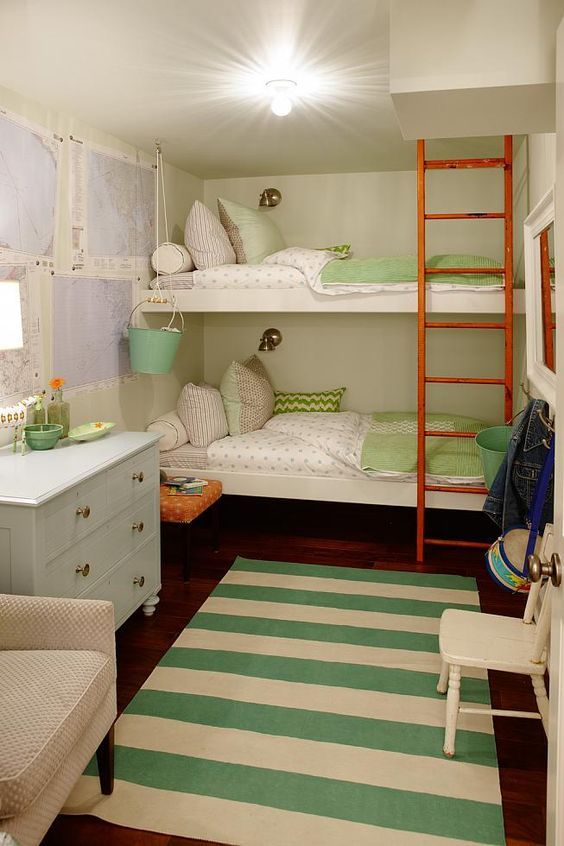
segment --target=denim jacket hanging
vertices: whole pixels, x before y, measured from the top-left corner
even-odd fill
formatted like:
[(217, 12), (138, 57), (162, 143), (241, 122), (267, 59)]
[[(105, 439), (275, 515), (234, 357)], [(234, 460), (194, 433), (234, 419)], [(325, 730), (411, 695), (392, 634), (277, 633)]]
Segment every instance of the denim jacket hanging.
[[(549, 439), (550, 434), (538, 411), (547, 420), (549, 413), (548, 404), (542, 400), (531, 400), (516, 421), (510, 441), (507, 453), (486, 499), (483, 509), (504, 532), (514, 527), (526, 525), (537, 481), (547, 453), (543, 440)], [(551, 480), (541, 518), (540, 531), (544, 529), (545, 523), (553, 520), (553, 493), (554, 479)]]

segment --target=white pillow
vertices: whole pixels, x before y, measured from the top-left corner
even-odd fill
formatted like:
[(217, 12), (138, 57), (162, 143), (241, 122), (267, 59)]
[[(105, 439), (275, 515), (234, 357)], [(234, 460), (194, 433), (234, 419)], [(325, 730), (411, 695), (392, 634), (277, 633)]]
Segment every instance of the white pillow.
[(195, 266), (191, 256), (187, 249), (184, 245), (180, 245), (169, 242), (164, 242), (157, 247), (154, 251), (151, 258), (151, 264), (154, 270), (161, 274), (173, 274), (193, 271)]
[(185, 244), (197, 269), (201, 270), (225, 264), (236, 264), (236, 257), (226, 232), (214, 214), (201, 202), (195, 201), (186, 221), (185, 230)]
[(229, 431), (225, 412), (220, 391), (210, 386), (199, 386), (189, 382), (183, 389), (179, 398), (177, 408), (178, 414), (184, 425), (191, 444), (198, 447), (206, 447), (214, 441), (225, 437)]
[(146, 430), (152, 432), (162, 435), (159, 444), (159, 450), (162, 452), (171, 450), (184, 445), (188, 442), (188, 435), (185, 428), (176, 411), (171, 411), (157, 418), (146, 427)]
[(247, 207), (235, 202), (219, 198), (217, 202), (221, 222), (235, 251), (237, 258), (237, 263), (259, 264), (266, 256), (285, 248), (284, 240), (278, 228), (265, 211)]

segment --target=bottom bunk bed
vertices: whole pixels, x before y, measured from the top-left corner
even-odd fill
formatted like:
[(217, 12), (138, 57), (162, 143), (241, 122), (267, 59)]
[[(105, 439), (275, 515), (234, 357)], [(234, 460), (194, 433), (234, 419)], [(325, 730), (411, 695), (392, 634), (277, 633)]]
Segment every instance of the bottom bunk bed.
[[(294, 413), (275, 415), (261, 429), (247, 434), (222, 438), (201, 449), (189, 444), (161, 453), (161, 466), (168, 476), (189, 474), (222, 481), (225, 494), (408, 506), (416, 506), (416, 415), (412, 413), (390, 413), (362, 414), (350, 411), (335, 413)], [(479, 459), (473, 440), (466, 438), (429, 438), (428, 448), (428, 481), (433, 484), (475, 487), (484, 484)], [(480, 510), (484, 497), (479, 495), (438, 491), (429, 494), (429, 507), (464, 510)], [(429, 422), (435, 430), (458, 431), (479, 431), (485, 424), (470, 418), (437, 414), (429, 416)]]

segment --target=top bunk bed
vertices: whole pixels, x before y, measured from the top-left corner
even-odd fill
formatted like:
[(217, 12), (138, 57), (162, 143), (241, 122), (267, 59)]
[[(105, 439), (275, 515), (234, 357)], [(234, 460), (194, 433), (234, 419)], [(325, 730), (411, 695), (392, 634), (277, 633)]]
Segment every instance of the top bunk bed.
[[(335, 257), (331, 251), (300, 248), (287, 248), (268, 256), (260, 264), (226, 264), (206, 269), (159, 276), (154, 280), (141, 309), (147, 312), (171, 311), (174, 302), (178, 310), (185, 312), (236, 312), (409, 313), (417, 314), (418, 308), (417, 258), (413, 256), (366, 258)], [(499, 262), (484, 256), (441, 255), (430, 258), (427, 269), (427, 311), (438, 313), (503, 314), (506, 310), (503, 271)], [(514, 295), (514, 312), (524, 314), (524, 290), (515, 290)]]

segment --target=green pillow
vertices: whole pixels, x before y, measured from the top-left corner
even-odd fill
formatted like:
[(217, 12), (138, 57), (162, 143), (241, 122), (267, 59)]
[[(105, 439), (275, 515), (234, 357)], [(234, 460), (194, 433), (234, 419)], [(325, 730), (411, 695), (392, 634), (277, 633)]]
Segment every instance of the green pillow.
[(218, 203), (219, 216), (221, 223), (226, 231), (235, 252), (238, 263), (258, 264), (267, 256), (285, 248), (286, 245), (279, 230), (265, 211), (249, 208), (238, 203), (219, 198)]
[(351, 250), (351, 243), (324, 247), (323, 246), (322, 250), (331, 252), (336, 254), (336, 258), (346, 258), (350, 256)]
[(296, 393), (274, 391), (274, 415), (279, 414), (295, 412), (339, 412), (340, 408), (341, 400), (346, 389), (345, 387), (320, 392)]

